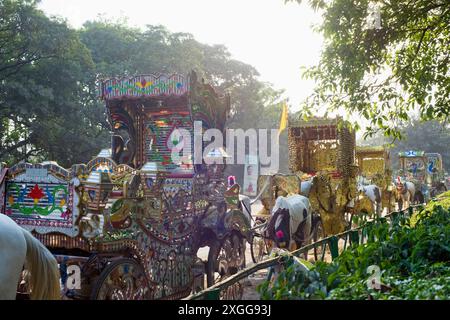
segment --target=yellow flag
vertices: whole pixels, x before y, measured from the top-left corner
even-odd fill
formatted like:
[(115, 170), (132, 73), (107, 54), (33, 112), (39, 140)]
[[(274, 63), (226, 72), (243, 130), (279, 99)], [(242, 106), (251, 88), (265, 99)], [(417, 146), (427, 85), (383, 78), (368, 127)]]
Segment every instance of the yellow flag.
[(280, 123), (278, 134), (279, 135), (280, 135), (282, 131), (286, 129), (288, 121), (288, 110), (286, 102), (283, 103), (281, 118)]

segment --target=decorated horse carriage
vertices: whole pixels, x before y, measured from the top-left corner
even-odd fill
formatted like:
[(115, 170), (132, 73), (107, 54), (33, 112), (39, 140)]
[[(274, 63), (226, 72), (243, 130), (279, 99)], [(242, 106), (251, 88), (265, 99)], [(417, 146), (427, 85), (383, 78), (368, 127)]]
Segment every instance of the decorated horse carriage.
[(443, 160), (441, 154), (437, 153), (426, 153), (427, 161), (427, 171), (428, 175), (427, 184), (431, 185), (430, 196), (434, 197), (442, 193), (447, 191), (447, 188), (445, 180), (445, 171), (443, 165)]
[[(301, 239), (296, 244), (304, 245), (309, 241), (316, 241), (325, 236), (337, 234), (342, 232), (351, 225), (351, 219), (346, 219), (347, 214), (352, 212), (357, 192), (356, 176), (358, 167), (355, 163), (355, 134), (342, 119), (313, 118), (306, 121), (299, 119), (289, 121), (288, 134), (289, 156), (289, 164), (292, 174), (261, 175), (258, 180), (258, 196), (263, 206), (256, 216), (258, 222), (262, 223), (272, 220), (280, 200), (285, 197), (299, 195), (307, 198), (311, 211), (311, 218), (309, 228), (306, 217), (302, 220), (306, 225), (299, 225), (300, 229), (292, 237)], [(254, 238), (251, 246), (253, 261), (258, 261), (271, 250), (271, 245), (263, 236)], [(301, 201), (292, 199), (292, 202)], [(269, 240), (274, 240), (273, 235)]]
[(332, 235), (342, 232), (349, 226), (349, 222), (345, 214), (352, 210), (356, 196), (356, 183), (357, 167), (355, 161), (355, 134), (341, 118), (332, 119), (322, 118), (313, 118), (306, 121), (299, 118), (290, 120), (288, 130), (289, 162), (290, 170), (305, 181), (309, 179), (309, 183), (301, 183), (309, 189), (307, 193), (314, 211), (319, 213), (323, 227), (324, 235)]
[[(412, 202), (425, 202), (429, 197), (430, 191), (427, 182), (427, 168), (426, 170), (427, 160), (424, 151), (410, 151), (398, 153), (399, 161), (399, 169), (396, 183), (397, 185), (397, 194), (408, 193), (410, 188), (413, 191), (410, 197)], [(403, 201), (401, 201), (403, 197), (398, 196), (399, 203), (399, 207)], [(413, 187), (408, 187), (409, 183), (413, 185)]]
[(442, 159), (441, 155), (437, 153), (426, 153), (423, 151), (412, 151), (400, 152), (399, 155), (399, 168), (397, 186), (401, 189), (398, 192), (406, 191), (408, 182), (414, 184), (414, 193), (411, 200), (420, 203), (427, 202), (432, 197), (438, 194), (446, 191), (446, 187), (444, 179), (444, 173)]
[(379, 192), (377, 192), (377, 197), (380, 196), (381, 208), (376, 209), (386, 208), (389, 213), (393, 208), (394, 197), (392, 185), (392, 171), (389, 151), (386, 147), (380, 146), (358, 146), (356, 149), (356, 156), (358, 167), (358, 182), (360, 186), (360, 189), (365, 190), (365, 187), (375, 186), (379, 188)]
[[(245, 241), (250, 239), (250, 221), (237, 206), (232, 206), (225, 196), (227, 185), (223, 178), (223, 155), (212, 150), (200, 163), (195, 163), (183, 150), (193, 155), (194, 146), (192, 137), (195, 122), (201, 123), (202, 129), (215, 128), (223, 131), (230, 106), (229, 96), (219, 96), (211, 86), (198, 80), (193, 71), (188, 75), (146, 75), (128, 78), (106, 80), (101, 83), (101, 97), (105, 102), (112, 133), (111, 151), (105, 150), (87, 164), (74, 165), (67, 170), (52, 162), (37, 164), (20, 163), (8, 169), (2, 167), (0, 185), (1, 194), (0, 211), (15, 220), (17, 224), (30, 231), (55, 255), (60, 266), (63, 284), (80, 270), (80, 279), (65, 287), (65, 296), (74, 299), (180, 299), (234, 273), (245, 266)], [(243, 290), (238, 283), (226, 292), (224, 298), (238, 298)], [(197, 256), (199, 248), (210, 246), (207, 262)]]

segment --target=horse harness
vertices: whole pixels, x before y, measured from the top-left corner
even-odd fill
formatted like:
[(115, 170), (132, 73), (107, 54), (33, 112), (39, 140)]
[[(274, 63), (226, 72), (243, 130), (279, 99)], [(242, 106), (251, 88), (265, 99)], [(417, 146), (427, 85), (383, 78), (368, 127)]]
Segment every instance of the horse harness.
[(398, 191), (399, 191), (401, 195), (404, 195), (409, 191), (406, 185), (407, 184), (402, 183), (398, 183), (396, 187)]

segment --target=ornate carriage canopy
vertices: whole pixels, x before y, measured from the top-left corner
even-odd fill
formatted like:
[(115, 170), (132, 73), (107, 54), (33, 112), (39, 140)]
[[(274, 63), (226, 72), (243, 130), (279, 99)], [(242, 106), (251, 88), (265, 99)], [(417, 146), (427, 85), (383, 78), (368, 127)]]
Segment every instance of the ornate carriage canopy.
[(356, 154), (357, 162), (359, 169), (359, 174), (365, 176), (369, 178), (377, 174), (384, 175), (385, 171), (390, 168), (390, 158), (389, 151), (385, 147), (381, 146), (358, 146), (356, 149)]
[[(191, 72), (188, 76), (176, 74), (168, 75), (160, 74), (156, 75), (152, 74), (118, 79), (109, 79), (102, 82), (100, 88), (101, 98), (105, 100), (111, 126), (113, 131), (112, 144), (112, 159), (118, 163), (127, 164), (138, 169), (148, 162), (156, 162), (162, 164), (168, 170), (192, 169), (192, 157), (180, 159), (175, 163), (171, 156), (171, 150), (184, 148), (192, 155), (194, 122), (200, 122), (204, 131), (212, 127), (223, 131), (230, 107), (230, 100), (228, 95), (220, 96), (211, 85), (198, 80), (195, 72)], [(190, 133), (191, 141), (186, 140), (180, 133), (181, 129)]]
[(419, 151), (409, 150), (411, 151), (399, 152), (398, 156), (403, 158), (404, 157), (409, 157), (407, 158), (414, 157), (421, 157), (425, 156), (425, 152), (423, 151)]
[(427, 173), (426, 171), (427, 159), (424, 151), (419, 151), (409, 150), (411, 151), (401, 152), (398, 154), (400, 163), (400, 174), (406, 176), (407, 180), (408, 179), (425, 182), (426, 177)]
[(12, 218), (21, 226), (30, 231), (35, 231), (42, 234), (56, 232), (64, 234), (73, 237), (78, 235), (78, 228), (75, 223), (79, 215), (79, 195), (75, 189), (79, 184), (79, 179), (71, 177), (70, 172), (53, 162), (47, 162), (40, 164), (35, 164), (21, 163), (9, 169), (8, 174), (8, 179), (5, 186), (5, 193), (6, 203), (4, 209), (4, 213)]
[(355, 164), (355, 133), (342, 118), (338, 117), (334, 119), (322, 118), (313, 118), (306, 121), (300, 118), (289, 120), (288, 136), (289, 154), (289, 166), (292, 172), (302, 172), (312, 174), (318, 171), (323, 171), (334, 172), (338, 174), (351, 175)]

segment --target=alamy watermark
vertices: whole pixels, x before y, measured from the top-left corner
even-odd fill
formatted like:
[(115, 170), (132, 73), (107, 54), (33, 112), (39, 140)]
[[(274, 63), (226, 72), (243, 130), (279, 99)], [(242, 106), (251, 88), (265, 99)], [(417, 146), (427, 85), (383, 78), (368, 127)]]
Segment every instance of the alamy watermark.
[(61, 277), (62, 286), (66, 288), (68, 290), (80, 290), (81, 288), (81, 268), (77, 265), (68, 265), (67, 268), (64, 273)]
[[(259, 161), (261, 165), (261, 174), (278, 172), (279, 166), (279, 129), (248, 129), (245, 131), (242, 129), (225, 129), (225, 137), (221, 130), (215, 128), (203, 130), (202, 121), (194, 121), (193, 137), (191, 131), (181, 128), (174, 130), (169, 137), (169, 147), (171, 150), (171, 158), (173, 163), (181, 164), (190, 162), (194, 164), (245, 164), (246, 154), (258, 155)], [(225, 154), (221, 153), (221, 150), (225, 151)]]

